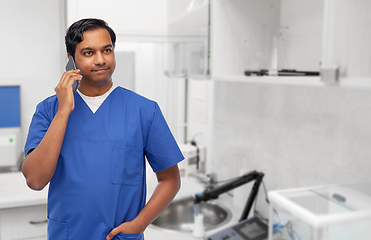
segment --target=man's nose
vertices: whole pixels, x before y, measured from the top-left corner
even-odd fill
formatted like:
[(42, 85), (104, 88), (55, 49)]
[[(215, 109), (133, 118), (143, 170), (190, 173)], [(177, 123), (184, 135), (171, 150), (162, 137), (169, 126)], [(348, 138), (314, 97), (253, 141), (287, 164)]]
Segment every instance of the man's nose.
[(105, 63), (105, 59), (102, 53), (98, 52), (95, 56), (95, 65), (104, 65)]

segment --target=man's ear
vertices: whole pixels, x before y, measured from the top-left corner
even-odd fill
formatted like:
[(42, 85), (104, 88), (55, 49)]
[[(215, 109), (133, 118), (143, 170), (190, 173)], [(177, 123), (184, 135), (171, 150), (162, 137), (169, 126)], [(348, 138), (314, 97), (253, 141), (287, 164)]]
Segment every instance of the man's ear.
[(69, 55), (68, 53), (68, 60), (71, 56), (70, 53)]

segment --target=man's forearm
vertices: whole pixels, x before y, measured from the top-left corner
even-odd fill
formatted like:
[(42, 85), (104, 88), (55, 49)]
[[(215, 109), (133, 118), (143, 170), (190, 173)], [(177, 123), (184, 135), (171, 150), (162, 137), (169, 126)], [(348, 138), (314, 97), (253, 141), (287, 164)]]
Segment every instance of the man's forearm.
[(180, 188), (180, 179), (178, 166), (174, 164), (174, 166), (161, 172), (156, 173), (158, 180), (158, 184), (154, 192), (148, 202), (140, 212), (133, 220), (129, 222), (125, 222), (110, 232), (106, 239), (109, 240), (119, 233), (139, 233), (143, 232), (152, 221), (166, 208), (176, 195)]
[(176, 195), (179, 190), (180, 186), (180, 181), (163, 180), (158, 183), (156, 188), (148, 202), (138, 215), (133, 221), (138, 226), (140, 226), (140, 232), (143, 232), (152, 221), (154, 221), (159, 214), (167, 207)]
[(44, 188), (49, 182), (54, 175), (63, 141), (64, 137), (69, 116), (69, 113), (61, 112), (57, 112), (51, 124), (44, 137), (38, 146), (32, 152), (28, 153), (26, 157), (22, 166), (22, 171), (27, 181), (27, 185), (32, 189), (36, 190), (40, 190)]

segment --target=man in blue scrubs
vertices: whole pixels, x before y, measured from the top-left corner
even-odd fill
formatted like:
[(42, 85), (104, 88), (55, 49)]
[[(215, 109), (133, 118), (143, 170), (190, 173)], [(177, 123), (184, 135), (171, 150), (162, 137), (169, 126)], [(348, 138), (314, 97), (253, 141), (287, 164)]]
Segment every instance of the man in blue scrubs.
[[(156, 102), (147, 99), (131, 91), (114, 85), (112, 80), (115, 64), (114, 48), (116, 39), (115, 33), (104, 21), (97, 19), (83, 19), (71, 25), (65, 37), (68, 56), (74, 58), (78, 69), (65, 72), (55, 90), (56, 94), (38, 104), (30, 126), (25, 149), (26, 156), (22, 167), (22, 171), (30, 188), (41, 191), (49, 182), (48, 207), (48, 239), (57, 240), (144, 239), (143, 231), (167, 206), (179, 190), (180, 180), (177, 164), (183, 157), (174, 139)], [(146, 180), (145, 159), (147, 159), (158, 180), (158, 184), (147, 204), (146, 201)], [(76, 94), (72, 90), (72, 85), (76, 80), (81, 82)]]

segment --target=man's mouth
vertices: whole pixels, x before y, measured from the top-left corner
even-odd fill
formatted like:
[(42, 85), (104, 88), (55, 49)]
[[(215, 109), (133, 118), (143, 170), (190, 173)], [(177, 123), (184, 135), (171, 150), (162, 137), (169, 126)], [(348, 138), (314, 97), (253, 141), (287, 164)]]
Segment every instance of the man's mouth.
[(100, 73), (106, 72), (109, 68), (110, 67), (106, 68), (102, 68), (90, 70), (93, 72)]

